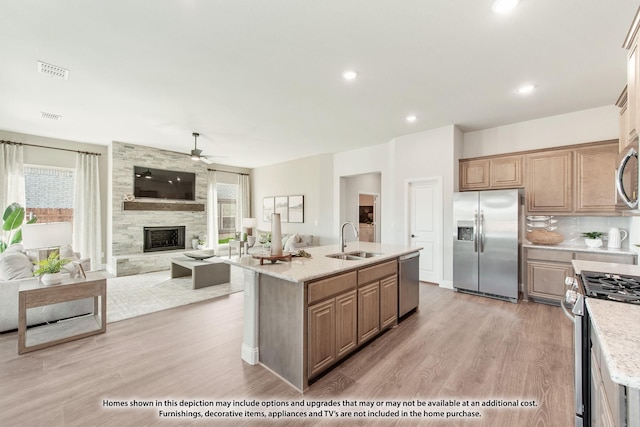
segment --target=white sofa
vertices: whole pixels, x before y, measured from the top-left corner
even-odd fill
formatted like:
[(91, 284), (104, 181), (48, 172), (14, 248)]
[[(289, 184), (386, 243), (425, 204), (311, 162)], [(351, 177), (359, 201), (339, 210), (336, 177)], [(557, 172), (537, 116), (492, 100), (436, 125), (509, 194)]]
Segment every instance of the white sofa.
[[(0, 332), (15, 330), (18, 326), (19, 285), (25, 281), (36, 281), (32, 274), (33, 264), (28, 255), (21, 251), (21, 245), (13, 245), (0, 255)], [(93, 312), (93, 298), (79, 300), (29, 309), (27, 315), (27, 326), (52, 322)]]
[[(283, 251), (288, 252), (294, 252), (307, 247), (316, 246), (314, 235), (306, 235), (294, 233), (292, 234), (286, 234), (282, 233), (282, 243)], [(265, 231), (257, 230), (257, 236), (255, 245), (247, 252), (251, 254), (267, 251), (270, 247), (271, 239), (271, 235), (270, 231)]]

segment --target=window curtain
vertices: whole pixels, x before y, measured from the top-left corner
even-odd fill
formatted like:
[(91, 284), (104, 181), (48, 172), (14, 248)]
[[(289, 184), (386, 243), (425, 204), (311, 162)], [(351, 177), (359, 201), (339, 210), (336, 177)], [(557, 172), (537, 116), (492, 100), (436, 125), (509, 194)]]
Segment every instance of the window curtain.
[(207, 246), (214, 249), (217, 254), (218, 248), (219, 233), (218, 228), (218, 208), (217, 187), (217, 172), (213, 171), (208, 171), (208, 178), (207, 203)]
[(236, 230), (242, 231), (242, 218), (251, 218), (250, 205), (250, 183), (248, 175), (238, 174), (238, 188), (236, 204), (237, 209), (236, 222)]
[(76, 159), (73, 228), (73, 249), (79, 252), (83, 258), (90, 258), (92, 269), (97, 270), (103, 267), (101, 253), (102, 249), (101, 230), (101, 214), (99, 177), (98, 156), (93, 154), (78, 153)]
[(6, 142), (0, 143), (0, 216), (4, 213), (4, 209), (10, 204), (16, 202), (24, 207), (26, 202), (25, 197), (25, 185), (23, 161), (23, 145)]

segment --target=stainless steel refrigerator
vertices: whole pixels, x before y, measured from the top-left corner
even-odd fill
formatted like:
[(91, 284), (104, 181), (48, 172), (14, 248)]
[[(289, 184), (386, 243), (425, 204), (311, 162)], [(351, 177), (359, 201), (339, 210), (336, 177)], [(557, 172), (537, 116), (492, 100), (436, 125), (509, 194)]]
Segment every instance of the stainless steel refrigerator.
[(454, 193), (453, 286), (458, 290), (517, 302), (519, 283), (519, 229), (521, 206), (521, 194), (519, 190), (497, 190)]

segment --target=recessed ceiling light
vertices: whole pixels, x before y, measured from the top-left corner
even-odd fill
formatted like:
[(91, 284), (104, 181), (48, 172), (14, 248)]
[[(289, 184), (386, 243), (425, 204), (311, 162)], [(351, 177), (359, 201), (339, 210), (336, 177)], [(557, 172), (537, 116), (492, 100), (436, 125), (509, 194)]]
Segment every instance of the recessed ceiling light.
[(515, 9), (519, 2), (519, 0), (495, 0), (492, 6), (492, 11), (497, 14), (505, 14), (509, 13)]
[(528, 95), (532, 93), (536, 88), (536, 86), (532, 84), (524, 84), (516, 89), (516, 92), (521, 95)]
[(410, 115), (406, 117), (406, 121), (410, 123), (412, 123), (416, 121), (417, 120), (417, 116), (413, 115)]
[(345, 80), (352, 80), (356, 79), (358, 75), (356, 71), (351, 70), (347, 70), (343, 72), (342, 75)]

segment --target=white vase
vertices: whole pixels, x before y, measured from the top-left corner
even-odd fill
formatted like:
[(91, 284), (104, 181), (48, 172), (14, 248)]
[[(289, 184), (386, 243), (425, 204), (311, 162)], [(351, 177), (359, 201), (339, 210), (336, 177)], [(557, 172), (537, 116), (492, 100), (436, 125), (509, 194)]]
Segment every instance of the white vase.
[(192, 239), (192, 248), (194, 249), (198, 249), (198, 244), (199, 240), (197, 239)]
[(271, 237), (271, 245), (270, 254), (273, 256), (282, 256), (282, 239), (281, 228), (280, 215), (281, 214), (277, 213), (272, 214)]
[(58, 284), (62, 282), (63, 274), (61, 273), (47, 273), (42, 275), (41, 279), (42, 283), (46, 286)]

